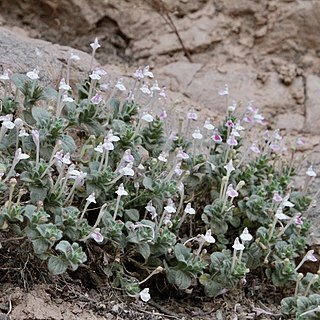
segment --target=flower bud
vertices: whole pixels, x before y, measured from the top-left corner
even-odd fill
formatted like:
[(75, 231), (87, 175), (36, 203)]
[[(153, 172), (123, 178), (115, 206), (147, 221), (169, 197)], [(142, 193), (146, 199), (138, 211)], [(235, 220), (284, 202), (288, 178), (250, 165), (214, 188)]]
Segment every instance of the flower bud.
[(15, 178), (11, 178), (9, 181), (10, 188), (11, 187), (15, 187), (16, 183), (17, 185), (17, 180)]

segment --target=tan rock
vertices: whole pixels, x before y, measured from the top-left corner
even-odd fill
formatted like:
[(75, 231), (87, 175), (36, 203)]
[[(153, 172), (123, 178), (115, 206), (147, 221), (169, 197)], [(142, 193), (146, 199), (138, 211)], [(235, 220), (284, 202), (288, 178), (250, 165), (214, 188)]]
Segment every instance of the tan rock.
[(316, 134), (320, 134), (320, 101), (319, 97), (320, 87), (320, 77), (316, 75), (309, 75), (306, 79), (306, 116), (305, 131), (310, 132)]
[(292, 113), (287, 113), (285, 114), (277, 115), (275, 120), (276, 126), (276, 127), (280, 129), (284, 129), (288, 131), (302, 131), (304, 127), (305, 118), (303, 115)]

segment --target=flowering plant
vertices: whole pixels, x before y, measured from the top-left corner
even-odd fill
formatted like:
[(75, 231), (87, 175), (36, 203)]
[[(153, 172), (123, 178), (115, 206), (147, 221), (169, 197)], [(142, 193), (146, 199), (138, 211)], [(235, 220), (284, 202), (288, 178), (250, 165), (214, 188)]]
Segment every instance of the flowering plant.
[[(50, 272), (57, 275), (70, 270), (74, 271), (86, 262), (99, 264), (100, 276), (106, 278), (129, 295), (148, 301), (154, 292), (154, 279), (161, 276), (165, 285), (188, 292), (200, 286), (208, 296), (214, 297), (246, 282), (247, 275), (264, 273), (276, 287), (293, 288), (294, 300), (283, 300), (284, 313), (289, 315), (309, 312), (307, 307), (302, 309), (297, 307), (303, 293), (306, 304), (314, 308), (319, 281), (315, 275), (308, 275), (303, 278), (299, 272), (304, 261), (316, 261), (315, 252), (309, 251), (311, 223), (308, 216), (313, 207), (313, 200), (307, 193), (316, 174), (310, 166), (303, 190), (296, 190), (292, 183), (297, 167), (294, 155), (296, 146), (292, 146), (290, 162), (284, 160), (286, 149), (279, 131), (263, 130), (264, 118), (251, 102), (243, 113), (235, 102), (229, 106), (229, 89), (227, 85), (219, 94), (225, 97), (227, 112), (220, 127), (209, 118), (202, 124), (195, 110), (191, 109), (184, 117), (175, 117), (167, 99), (164, 88), (160, 88), (157, 82), (149, 83), (154, 76), (148, 67), (138, 69), (134, 74), (134, 82), (122, 78), (112, 83), (106, 71), (100, 68), (91, 69), (87, 79), (78, 85), (76, 94), (69, 83), (70, 62), (80, 60), (72, 53), (68, 63), (66, 80), (62, 79), (57, 89), (40, 86), (41, 72), (35, 69), (25, 75), (6, 72), (1, 78), (5, 92), (1, 100), (0, 165), (2, 201), (0, 215), (0, 227), (2, 236), (13, 231), (32, 245), (36, 257), (47, 262)], [(91, 246), (101, 247), (104, 256), (92, 258)], [(100, 45), (97, 39), (91, 45), (94, 54)], [(263, 134), (249, 134), (258, 128)], [(306, 255), (298, 264), (297, 259)]]

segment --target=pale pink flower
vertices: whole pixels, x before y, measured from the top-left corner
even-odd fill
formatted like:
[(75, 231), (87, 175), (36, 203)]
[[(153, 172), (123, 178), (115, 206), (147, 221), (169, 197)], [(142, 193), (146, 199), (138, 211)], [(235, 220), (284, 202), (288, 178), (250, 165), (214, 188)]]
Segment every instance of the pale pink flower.
[(90, 101), (92, 102), (92, 104), (96, 105), (101, 104), (99, 103), (103, 100), (101, 96), (102, 95), (97, 94), (96, 95), (92, 97)]
[(234, 127), (234, 124), (232, 120), (228, 120), (225, 124), (226, 127), (230, 128)]
[(253, 143), (250, 147), (250, 150), (255, 153), (258, 154), (260, 153), (260, 149), (254, 144)]
[(191, 109), (187, 114), (187, 118), (190, 120), (196, 120), (198, 119), (198, 115), (196, 113), (194, 109)]
[(275, 192), (273, 197), (273, 201), (278, 202), (282, 202), (283, 198), (280, 196), (278, 192)]
[(162, 119), (162, 121), (165, 120), (167, 118), (167, 114), (166, 110), (163, 109), (160, 113), (159, 117), (161, 121)]
[(98, 243), (99, 243), (103, 242), (104, 238), (100, 231), (100, 228), (96, 228), (95, 230), (90, 233), (89, 237), (96, 241)]
[(226, 141), (228, 145), (233, 146), (239, 145), (238, 144), (237, 140), (236, 140), (234, 135), (232, 133), (227, 140), (228, 141)]
[(227, 187), (226, 195), (231, 198), (234, 198), (238, 196), (238, 192), (234, 189), (232, 184), (229, 184), (228, 189)]

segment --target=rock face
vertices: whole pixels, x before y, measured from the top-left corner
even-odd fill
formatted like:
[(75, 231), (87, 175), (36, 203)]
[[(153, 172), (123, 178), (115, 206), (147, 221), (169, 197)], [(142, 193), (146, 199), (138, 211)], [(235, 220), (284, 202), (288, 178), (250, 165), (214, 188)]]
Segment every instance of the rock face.
[(6, 28), (0, 27), (0, 45), (1, 66), (3, 70), (8, 68), (14, 72), (18, 72), (23, 73), (38, 68), (40, 72), (41, 80), (48, 83), (58, 82), (65, 74), (67, 60), (71, 52), (78, 55), (82, 61), (78, 64), (72, 64), (71, 78), (78, 81), (80, 76), (89, 71), (91, 57), (87, 54), (78, 50), (41, 40), (31, 39), (15, 32), (12, 32)]
[[(3, 0), (0, 4), (0, 22), (9, 27), (14, 28), (20, 27), (29, 35), (80, 49), (89, 52), (88, 44), (98, 35), (103, 48), (97, 52), (97, 58), (103, 64), (115, 63), (133, 67), (150, 64), (153, 70), (170, 90), (181, 92), (184, 96), (194, 100), (197, 107), (204, 108), (213, 113), (221, 113), (224, 107), (224, 100), (216, 94), (226, 83), (230, 86), (231, 100), (241, 101), (243, 105), (252, 99), (263, 113), (272, 116), (271, 125), (293, 131), (303, 131), (318, 134), (319, 130), (314, 121), (319, 118), (317, 93), (318, 79), (316, 75), (320, 74), (320, 43), (316, 34), (320, 28), (320, 2), (299, 0), (244, 0), (240, 1), (228, 0), (200, 0), (196, 1), (180, 0), (167, 1), (163, 0), (93, 0), (89, 2), (84, 0)], [(52, 71), (57, 78), (66, 57), (67, 49), (60, 49), (66, 51), (58, 57)], [(4, 57), (9, 49), (14, 53), (14, 46), (10, 49), (7, 38), (1, 48), (2, 64), (8, 64)], [(37, 64), (37, 55), (32, 54), (20, 67), (27, 63), (29, 68)], [(48, 44), (44, 46), (38, 45), (48, 58), (54, 47)]]

